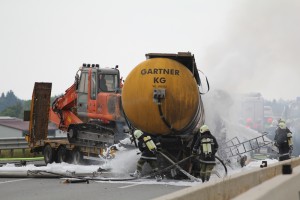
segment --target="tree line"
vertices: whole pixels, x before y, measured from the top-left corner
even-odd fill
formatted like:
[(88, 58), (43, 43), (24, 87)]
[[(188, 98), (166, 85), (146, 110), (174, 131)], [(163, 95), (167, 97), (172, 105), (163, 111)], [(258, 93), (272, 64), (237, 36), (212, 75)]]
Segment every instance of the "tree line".
[[(5, 94), (2, 92), (0, 99), (0, 116), (5, 116), (14, 117), (22, 119), (24, 118), (24, 111), (26, 110), (30, 110), (31, 102), (31, 100), (22, 100), (15, 96), (14, 92), (11, 90)], [(54, 96), (53, 98), (52, 96), (50, 102), (53, 102), (55, 98), (59, 97), (58, 96)]]

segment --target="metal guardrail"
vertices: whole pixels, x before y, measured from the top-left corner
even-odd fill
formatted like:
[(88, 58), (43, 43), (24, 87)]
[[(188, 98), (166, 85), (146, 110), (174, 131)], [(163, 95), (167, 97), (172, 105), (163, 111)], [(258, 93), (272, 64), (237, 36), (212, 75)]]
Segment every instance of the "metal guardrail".
[[(29, 146), (26, 140), (25, 141), (25, 137), (21, 137), (19, 138), (0, 138), (0, 151), (3, 150), (20, 149), (25, 149), (29, 148)], [(67, 137), (65, 137), (50, 137), (47, 139), (63, 139)]]
[(24, 149), (29, 148), (27, 141), (26, 142), (25, 138), (0, 138), (0, 150), (15, 149)]

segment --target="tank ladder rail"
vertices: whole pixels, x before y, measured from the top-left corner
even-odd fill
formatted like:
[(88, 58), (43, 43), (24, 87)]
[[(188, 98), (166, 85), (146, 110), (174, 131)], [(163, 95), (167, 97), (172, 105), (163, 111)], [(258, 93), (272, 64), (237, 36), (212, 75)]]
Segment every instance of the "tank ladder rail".
[(237, 156), (241, 157), (241, 155), (261, 148), (262, 147), (267, 146), (272, 144), (272, 141), (267, 141), (266, 134), (267, 136), (267, 133), (263, 133), (262, 135), (248, 140), (243, 142), (240, 142), (238, 138), (234, 138), (231, 140), (225, 143), (227, 146), (226, 145), (222, 148), (220, 150), (221, 152), (225, 152), (228, 157), (232, 157)]

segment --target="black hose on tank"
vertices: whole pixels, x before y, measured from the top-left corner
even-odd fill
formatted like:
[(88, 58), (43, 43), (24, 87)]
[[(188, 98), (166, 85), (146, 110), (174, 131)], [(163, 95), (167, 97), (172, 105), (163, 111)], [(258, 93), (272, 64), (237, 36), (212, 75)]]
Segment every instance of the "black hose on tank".
[(192, 133), (193, 131), (197, 126), (199, 121), (202, 121), (199, 123), (203, 124), (204, 122), (204, 110), (203, 103), (200, 96), (200, 102), (198, 105), (197, 111), (193, 119), (187, 126), (180, 130), (178, 130), (174, 129), (171, 125), (167, 120), (163, 113), (161, 106), (162, 102), (161, 103), (161, 99), (158, 99), (158, 107), (160, 116), (165, 125), (169, 128), (172, 133), (177, 134), (183, 135)]
[[(206, 75), (200, 70), (197, 71), (199, 71), (205, 76), (207, 87), (207, 91), (205, 92), (201, 92), (199, 88), (199, 91), (200, 95), (207, 94), (205, 93), (209, 92), (210, 88), (208, 79)], [(200, 80), (198, 85), (201, 86), (202, 86), (201, 79), (198, 80)]]
[(176, 129), (172, 128), (171, 124), (169, 123), (163, 113), (161, 106), (161, 100), (162, 99), (158, 98), (158, 107), (160, 116), (165, 125), (171, 130), (171, 132), (177, 133), (178, 131)]

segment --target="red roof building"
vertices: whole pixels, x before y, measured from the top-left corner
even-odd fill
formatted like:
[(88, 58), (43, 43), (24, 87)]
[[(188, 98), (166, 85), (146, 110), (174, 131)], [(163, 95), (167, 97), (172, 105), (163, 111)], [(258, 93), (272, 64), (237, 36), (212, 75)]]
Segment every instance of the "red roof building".
[[(24, 121), (20, 119), (12, 117), (6, 117), (0, 116), (0, 138), (20, 137), (24, 137), (28, 132), (29, 134), (29, 121)], [(55, 125), (50, 123), (48, 126), (48, 131), (49, 129), (48, 135), (51, 136), (55, 136), (55, 131), (56, 133), (57, 128)]]

